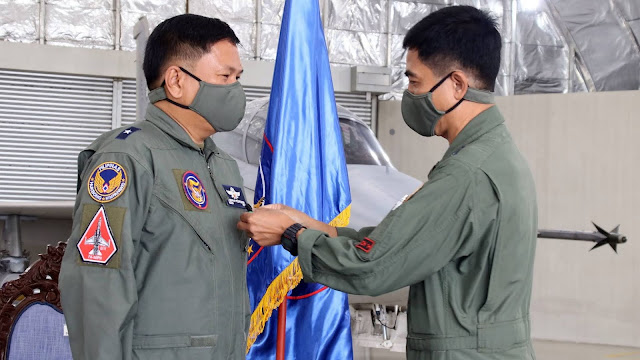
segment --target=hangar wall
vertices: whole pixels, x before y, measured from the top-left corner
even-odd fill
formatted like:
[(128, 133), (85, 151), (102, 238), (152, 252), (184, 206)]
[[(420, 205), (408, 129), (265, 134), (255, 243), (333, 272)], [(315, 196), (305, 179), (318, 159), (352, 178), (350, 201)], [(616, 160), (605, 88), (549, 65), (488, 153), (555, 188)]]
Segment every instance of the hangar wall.
[[(609, 247), (590, 252), (591, 243), (539, 239), (535, 263), (534, 288), (531, 308), (533, 337), (538, 339), (633, 346), (640, 346), (640, 311), (640, 282), (637, 277), (640, 272), (640, 192), (637, 187), (640, 170), (640, 122), (640, 91), (621, 92), (531, 95), (497, 97), (497, 103), (518, 146), (528, 161), (534, 174), (538, 195), (540, 228), (592, 231), (591, 220), (609, 230), (621, 223), (621, 232), (628, 236), (629, 242), (621, 246), (617, 256)], [(381, 101), (379, 105), (378, 137), (395, 165), (400, 170), (424, 181), (432, 166), (439, 160), (449, 144), (441, 138), (427, 139), (411, 132), (400, 116), (400, 101)]]

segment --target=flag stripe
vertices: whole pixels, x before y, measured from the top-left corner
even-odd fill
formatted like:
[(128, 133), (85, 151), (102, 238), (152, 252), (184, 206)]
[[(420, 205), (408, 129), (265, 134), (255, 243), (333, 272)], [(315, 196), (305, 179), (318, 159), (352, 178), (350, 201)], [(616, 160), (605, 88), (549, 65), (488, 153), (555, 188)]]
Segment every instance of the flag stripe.
[(286, 298), (289, 300), (298, 300), (305, 299), (320, 293), (328, 289), (327, 285), (311, 293), (305, 295), (299, 296), (287, 296)]

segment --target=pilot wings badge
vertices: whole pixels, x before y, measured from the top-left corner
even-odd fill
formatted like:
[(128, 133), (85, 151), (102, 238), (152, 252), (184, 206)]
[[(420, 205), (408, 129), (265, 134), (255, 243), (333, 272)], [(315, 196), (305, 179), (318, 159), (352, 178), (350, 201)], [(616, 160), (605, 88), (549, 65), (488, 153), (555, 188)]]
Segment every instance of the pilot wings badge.
[(243, 192), (241, 187), (232, 186), (228, 185), (223, 185), (223, 187), (228, 196), (228, 198), (226, 201), (227, 206), (245, 209), (247, 205)]
[(117, 251), (117, 247), (108, 220), (104, 207), (102, 205), (96, 213), (79, 241), (77, 245), (82, 261), (89, 263), (106, 264), (113, 256)]

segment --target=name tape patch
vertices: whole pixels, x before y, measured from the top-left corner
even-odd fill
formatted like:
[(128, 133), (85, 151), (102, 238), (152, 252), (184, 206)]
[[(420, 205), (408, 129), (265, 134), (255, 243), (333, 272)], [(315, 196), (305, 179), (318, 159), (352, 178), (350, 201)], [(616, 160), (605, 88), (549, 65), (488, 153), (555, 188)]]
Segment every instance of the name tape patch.
[(227, 194), (228, 198), (226, 202), (227, 206), (245, 209), (247, 204), (241, 187), (232, 186), (228, 185), (223, 185), (224, 190)]

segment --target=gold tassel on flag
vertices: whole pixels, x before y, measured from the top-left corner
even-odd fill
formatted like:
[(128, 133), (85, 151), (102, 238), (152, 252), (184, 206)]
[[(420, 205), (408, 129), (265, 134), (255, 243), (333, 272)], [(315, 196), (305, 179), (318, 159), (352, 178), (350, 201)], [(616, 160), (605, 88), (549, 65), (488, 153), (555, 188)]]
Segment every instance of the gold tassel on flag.
[[(266, 324), (275, 309), (285, 300), (287, 295), (291, 290), (295, 289), (302, 280), (303, 276), (297, 256), (271, 283), (267, 289), (265, 294), (252, 314), (247, 342), (246, 353), (248, 353), (251, 347), (263, 331)], [(348, 225), (350, 217), (351, 204), (329, 223), (330, 226), (341, 227)], [(256, 207), (262, 205), (264, 197), (258, 203)]]

